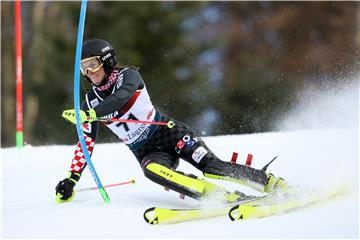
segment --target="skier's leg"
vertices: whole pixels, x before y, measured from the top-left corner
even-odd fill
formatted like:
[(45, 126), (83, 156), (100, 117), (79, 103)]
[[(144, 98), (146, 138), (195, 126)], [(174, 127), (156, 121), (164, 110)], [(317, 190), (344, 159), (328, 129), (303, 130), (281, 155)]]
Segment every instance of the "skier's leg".
[(210, 158), (204, 158), (205, 163), (205, 167), (203, 169), (203, 174), (207, 177), (217, 179), (228, 180), (242, 184), (252, 188), (259, 191), (268, 193), (278, 189), (287, 190), (287, 183), (282, 178), (274, 176), (272, 173), (268, 173), (263, 170), (256, 169), (245, 165), (237, 164), (233, 164), (229, 162), (225, 162), (217, 158), (208, 157)]
[(252, 188), (258, 191), (268, 193), (279, 189), (286, 190), (288, 184), (281, 178), (275, 177), (272, 173), (268, 173), (263, 170), (256, 169), (245, 165), (239, 164), (232, 164), (232, 163), (223, 161), (218, 158), (208, 150), (209, 152), (202, 160), (201, 164), (201, 169), (206, 177), (217, 179), (227, 180), (235, 182)]
[(193, 131), (192, 131), (184, 125), (178, 123), (177, 127), (185, 133), (177, 140), (175, 149), (176, 153), (181, 157), (203, 172), (204, 176), (211, 178), (218, 179), (228, 180), (242, 184), (250, 187), (261, 192), (270, 192), (276, 189), (286, 189), (287, 185), (285, 181), (281, 178), (277, 178), (273, 174), (241, 164), (234, 164), (220, 160), (206, 145), (203, 140), (195, 135)]
[(144, 157), (141, 163), (142, 168), (146, 177), (155, 182), (165, 187), (185, 195), (199, 200), (205, 198), (212, 196), (217, 195), (221, 200), (231, 202), (236, 200), (238, 196), (232, 193), (228, 193), (225, 188), (218, 186), (207, 181), (206, 180), (197, 178), (195, 175), (187, 175), (181, 172), (175, 170), (177, 163), (178, 159), (170, 154), (162, 152), (153, 152), (155, 153), (150, 153)]

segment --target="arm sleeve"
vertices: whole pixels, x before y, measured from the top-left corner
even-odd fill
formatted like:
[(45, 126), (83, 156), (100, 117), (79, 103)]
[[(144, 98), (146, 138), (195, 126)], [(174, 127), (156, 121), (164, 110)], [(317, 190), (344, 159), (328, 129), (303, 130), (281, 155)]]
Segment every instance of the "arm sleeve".
[[(107, 97), (98, 105), (94, 109), (98, 117), (102, 117), (115, 112), (125, 105), (132, 96), (138, 89), (142, 89), (144, 86), (143, 80), (137, 70), (131, 69), (126, 69), (122, 74), (123, 80), (122, 85), (111, 95)], [(120, 74), (119, 78), (122, 76)]]
[[(82, 128), (85, 142), (90, 155), (92, 155), (93, 150), (95, 145), (96, 137), (97, 137), (98, 121), (90, 123), (84, 124), (83, 123)], [(82, 173), (82, 172), (86, 166), (86, 162), (81, 146), (80, 141), (76, 144), (76, 148), (74, 152), (74, 156), (71, 163), (70, 170), (70, 171), (78, 173)], [(87, 111), (88, 107), (85, 101), (82, 104), (81, 109)]]

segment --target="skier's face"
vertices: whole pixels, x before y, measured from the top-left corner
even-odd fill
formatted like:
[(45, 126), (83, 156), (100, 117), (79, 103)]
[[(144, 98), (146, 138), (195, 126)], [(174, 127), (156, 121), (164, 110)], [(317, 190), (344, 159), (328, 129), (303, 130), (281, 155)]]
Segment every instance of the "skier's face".
[(105, 71), (103, 66), (101, 66), (98, 70), (94, 72), (90, 71), (88, 71), (87, 77), (89, 78), (94, 85), (100, 85), (103, 80), (105, 76)]
[(90, 79), (94, 85), (100, 85), (105, 76), (105, 72), (104, 70), (103, 63), (101, 63), (100, 58), (99, 56), (95, 56), (86, 59), (82, 59), (80, 69), (82, 74)]

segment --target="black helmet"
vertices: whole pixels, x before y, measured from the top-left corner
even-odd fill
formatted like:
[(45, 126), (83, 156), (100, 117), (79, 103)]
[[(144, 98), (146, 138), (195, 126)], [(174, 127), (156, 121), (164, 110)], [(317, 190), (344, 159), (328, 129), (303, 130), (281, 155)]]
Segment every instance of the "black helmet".
[(101, 63), (103, 63), (103, 66), (106, 74), (110, 74), (112, 70), (116, 65), (117, 64), (115, 51), (111, 44), (104, 40), (100, 39), (93, 39), (87, 41), (83, 43), (82, 50), (82, 54), (81, 58), (82, 60), (90, 57), (99, 56), (100, 58)]

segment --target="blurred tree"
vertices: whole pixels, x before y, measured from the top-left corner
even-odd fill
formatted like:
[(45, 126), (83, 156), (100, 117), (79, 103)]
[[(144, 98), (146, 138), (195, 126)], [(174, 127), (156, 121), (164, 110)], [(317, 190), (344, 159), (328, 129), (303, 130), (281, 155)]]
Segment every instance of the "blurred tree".
[[(197, 108), (188, 109), (189, 94), (187, 89), (196, 84), (194, 77), (201, 76), (191, 66), (191, 56), (198, 51), (183, 41), (186, 31), (180, 23), (204, 4), (197, 4), (169, 2), (89, 2), (86, 20), (84, 39), (95, 38), (104, 38), (111, 42), (116, 48), (120, 65), (135, 65), (140, 67), (144, 79), (148, 84), (155, 103), (166, 113), (177, 116), (190, 116)], [(25, 101), (24, 116), (25, 141), (35, 145), (39, 144), (70, 143), (76, 142), (74, 126), (66, 125), (60, 116), (63, 109), (72, 108), (73, 104), (73, 68), (78, 20), (80, 6), (79, 2), (22, 2), (23, 17), (23, 30), (28, 37), (23, 42), (24, 54), (24, 97)], [(12, 145), (14, 124), (14, 95), (9, 93), (9, 102), (13, 104), (7, 108), (10, 113), (4, 121), (9, 128), (8, 132), (2, 131), (2, 138), (5, 146)], [(9, 63), (10, 68), (6, 78), (5, 88), (14, 91), (14, 65)], [(8, 13), (5, 20), (11, 20), (13, 3), (6, 3), (1, 10)], [(8, 47), (12, 48), (14, 36), (8, 35), (2, 35)], [(9, 22), (6, 27), (9, 32), (13, 31), (13, 23)], [(5, 57), (9, 62), (13, 56), (11, 52)], [(100, 138), (101, 141), (114, 139), (110, 138)], [(88, 83), (83, 84), (85, 89), (89, 87)]]
[(72, 78), (73, 80), (73, 69), (76, 31), (75, 26), (71, 24), (70, 16), (66, 16), (66, 12), (62, 9), (64, 5), (69, 5), (72, 3), (56, 2), (51, 3), (45, 2), (34, 2), (33, 9), (33, 21), (31, 25), (34, 28), (32, 33), (33, 37), (29, 43), (29, 50), (27, 60), (26, 76), (29, 82), (28, 89), (31, 94), (26, 99), (26, 101), (33, 99), (33, 107), (29, 107), (26, 112), (28, 116), (28, 141), (33, 144), (48, 143), (46, 144), (62, 143), (66, 142), (69, 130), (60, 115), (66, 104), (69, 108), (73, 103), (73, 99), (67, 95), (69, 89), (73, 89)]
[[(227, 134), (266, 131), (272, 130), (274, 120), (284, 114), (292, 105), (296, 91), (305, 87), (309, 81), (330, 85), (339, 75), (359, 70), (359, 2), (164, 2), (122, 2), (89, 1), (87, 11), (84, 40), (92, 38), (105, 38), (113, 44), (117, 52), (120, 65), (138, 65), (154, 102), (161, 111), (187, 123), (203, 134)], [(77, 134), (73, 126), (65, 124), (60, 116), (63, 109), (73, 108), (73, 75), (77, 29), (80, 7), (80, 2), (26, 2), (22, 3), (23, 44), (24, 118), (25, 141), (33, 145), (75, 143)], [(2, 146), (13, 146), (15, 142), (15, 92), (14, 29), (13, 2), (1, 2), (1, 136)], [(100, 141), (111, 141), (116, 140), (101, 133)], [(90, 86), (82, 82), (83, 92)]]
[[(193, 115), (200, 111), (196, 103), (190, 104), (194, 107), (189, 107), (191, 96), (189, 89), (196, 88), (196, 84), (202, 77), (193, 66), (193, 56), (199, 54), (199, 49), (192, 45), (186, 43), (184, 37), (190, 32), (180, 23), (200, 10), (203, 3), (169, 2), (89, 2), (86, 20), (84, 39), (101, 38), (108, 40), (116, 50), (119, 65), (132, 65), (140, 67), (140, 72), (148, 88), (155, 105), (165, 114), (187, 121), (191, 121)], [(99, 133), (107, 140), (115, 140), (114, 135), (107, 135), (100, 133), (109, 131), (102, 127)]]
[(15, 145), (15, 85), (15, 71), (14, 67), (15, 61), (15, 47), (13, 43), (15, 38), (14, 34), (14, 8), (12, 3), (8, 2), (2, 2), (1, 5), (1, 142), (0, 140), (1, 145)]
[(241, 133), (263, 131), (268, 131), (272, 129), (274, 120), (290, 108), (294, 100), (294, 93), (304, 87), (309, 80), (329, 84), (343, 74), (358, 68), (358, 64), (359, 52), (359, 46), (356, 42), (356, 33), (359, 25), (356, 19), (359, 9), (359, 3), (347, 2), (213, 2), (209, 5), (215, 17), (203, 24), (203, 31), (207, 31), (206, 27), (211, 26), (214, 32), (221, 33), (213, 36), (210, 40), (217, 43), (212, 47), (220, 50), (218, 59), (213, 65), (220, 74), (218, 90), (212, 103), (221, 119), (214, 130), (214, 134), (229, 133)]

